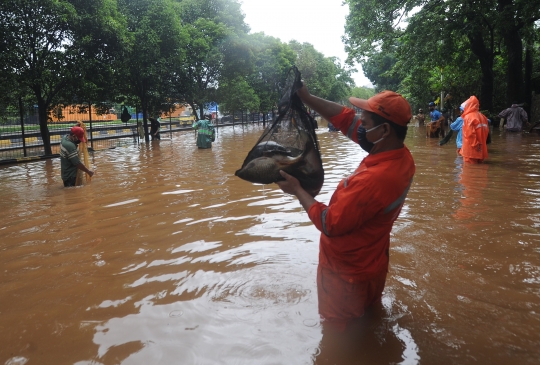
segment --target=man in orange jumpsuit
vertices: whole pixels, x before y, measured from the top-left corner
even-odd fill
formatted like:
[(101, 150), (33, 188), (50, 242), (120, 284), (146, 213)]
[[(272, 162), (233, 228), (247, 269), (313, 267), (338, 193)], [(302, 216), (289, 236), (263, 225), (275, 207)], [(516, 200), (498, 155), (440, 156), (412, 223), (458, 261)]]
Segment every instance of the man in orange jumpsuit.
[(304, 85), (297, 93), (305, 104), (323, 116), (349, 138), (360, 145), (368, 154), (353, 173), (340, 182), (328, 205), (317, 201), (301, 187), (297, 179), (281, 171), (286, 180), (277, 183), (283, 191), (296, 196), (317, 229), (321, 231), (319, 261), (317, 278), (319, 313), (325, 320), (338, 324), (338, 328), (344, 328), (349, 321), (361, 317), (368, 306), (380, 301), (385, 284), (389, 262), (390, 233), (394, 222), (398, 216), (410, 187), (415, 170), (413, 158), (403, 142), (407, 132), (407, 126), (412, 116), (410, 105), (402, 96), (391, 91), (384, 91), (367, 100), (351, 97), (349, 102), (362, 110), (361, 114), (356, 114), (354, 110), (333, 102), (313, 96)]
[(463, 139), (461, 153), (465, 163), (481, 163), (488, 157), (487, 144), (487, 139), (489, 132), (489, 125), (487, 117), (478, 111), (480, 105), (478, 100), (474, 95), (462, 104), (464, 110), (461, 117), (463, 118), (462, 135)]

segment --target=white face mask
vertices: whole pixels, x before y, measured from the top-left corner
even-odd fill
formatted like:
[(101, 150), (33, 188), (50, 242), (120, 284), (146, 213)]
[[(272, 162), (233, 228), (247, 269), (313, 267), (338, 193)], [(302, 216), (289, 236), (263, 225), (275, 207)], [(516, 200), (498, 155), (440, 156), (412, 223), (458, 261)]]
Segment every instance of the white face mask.
[[(384, 124), (380, 124), (380, 125), (374, 127), (368, 130), (366, 130), (366, 135), (369, 132), (374, 130), (383, 125)], [(380, 139), (374, 142), (371, 143), (376, 144), (378, 143), (384, 139), (384, 137), (381, 137)]]

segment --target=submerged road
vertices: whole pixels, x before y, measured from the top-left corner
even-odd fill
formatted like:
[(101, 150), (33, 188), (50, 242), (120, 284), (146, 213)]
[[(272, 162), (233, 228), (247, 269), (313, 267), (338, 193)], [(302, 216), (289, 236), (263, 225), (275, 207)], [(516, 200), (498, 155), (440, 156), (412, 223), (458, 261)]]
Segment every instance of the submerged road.
[[(95, 152), (91, 162), (97, 172), (90, 185), (69, 189), (62, 188), (59, 158), (0, 168), (0, 299), (0, 364), (379, 364), (538, 364), (540, 348), (540, 136), (494, 132), (488, 164), (465, 167), (455, 153), (455, 142), (439, 148), (436, 139), (426, 139), (424, 129), (410, 126), (406, 143), (414, 157), (418, 170), (404, 207), (392, 231), (389, 275), (382, 305), (365, 316), (352, 330), (342, 334), (330, 331), (319, 321), (315, 283), (319, 235), (294, 197), (283, 194), (276, 185), (256, 186), (233, 176), (262, 132), (262, 124), (220, 128), (212, 150), (197, 150), (193, 133), (174, 133), (171, 139)], [(326, 178), (319, 200), (327, 202), (339, 181), (352, 172), (366, 153), (344, 137), (321, 127), (318, 132)]]

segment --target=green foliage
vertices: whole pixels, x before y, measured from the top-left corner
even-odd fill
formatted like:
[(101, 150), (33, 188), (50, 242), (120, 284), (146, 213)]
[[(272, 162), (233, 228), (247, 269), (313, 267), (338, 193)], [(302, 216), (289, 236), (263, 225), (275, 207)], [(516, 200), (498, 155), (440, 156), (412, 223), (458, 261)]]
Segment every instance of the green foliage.
[(84, 56), (79, 58), (78, 70), (81, 76), (73, 80), (61, 90), (60, 97), (65, 103), (78, 104), (85, 102), (97, 103), (108, 109), (112, 106), (112, 102), (120, 90), (116, 81), (117, 70), (122, 68), (122, 57), (128, 51), (129, 39), (126, 19), (120, 14), (116, 0), (69, 0), (78, 13), (73, 24), (75, 43), (77, 53)]
[[(146, 125), (147, 116), (169, 108), (176, 103), (189, 104), (200, 114), (207, 103), (216, 102), (228, 110), (271, 111), (279, 99), (282, 85), (292, 64), (296, 64), (313, 94), (342, 103), (355, 91), (350, 68), (343, 66), (334, 58), (326, 57), (310, 44), (293, 41), (287, 44), (261, 33), (249, 34), (239, 0), (4, 0), (0, 5), (0, 88), (0, 112), (10, 110), (10, 114), (19, 110), (19, 99), (24, 109), (37, 104), (39, 110), (40, 128), (46, 147), (45, 153), (50, 153), (47, 121), (50, 111), (59, 106), (71, 104), (105, 111), (116, 103), (127, 104), (142, 113)], [(378, 77), (392, 77), (399, 74), (397, 67), (382, 71), (374, 67)], [(391, 51), (398, 54), (393, 48), (381, 48), (381, 52)]]
[(240, 76), (232, 80), (224, 82), (220, 84), (219, 93), (221, 102), (220, 107), (221, 111), (228, 114), (237, 111), (249, 110), (250, 111), (258, 111), (259, 109), (260, 101), (255, 92), (248, 84), (246, 80)]
[(376, 92), (374, 89), (365, 87), (354, 87), (351, 92), (351, 96), (363, 99), (368, 99), (376, 94)]
[(186, 24), (184, 27), (187, 31), (189, 35), (189, 41), (186, 47), (186, 54), (188, 62), (183, 65), (177, 87), (179, 87), (179, 95), (196, 110), (198, 105), (202, 116), (204, 104), (213, 101), (222, 69), (223, 61), (223, 42), (227, 35), (227, 29), (221, 23), (215, 23), (211, 20), (200, 18), (192, 24)]
[(148, 141), (147, 116), (167, 108), (161, 105), (172, 88), (172, 80), (177, 76), (177, 67), (183, 63), (186, 54), (184, 48), (189, 39), (189, 35), (185, 28), (181, 26), (179, 8), (177, 4), (171, 0), (122, 0), (120, 8), (127, 22), (129, 44), (123, 55), (122, 66), (118, 73), (117, 83), (124, 95), (136, 96), (136, 103), (142, 112), (146, 133), (145, 137)]
[(442, 91), (458, 95), (478, 95), (483, 106), (490, 109), (499, 107), (505, 95), (519, 95), (523, 86), (522, 42), (529, 43), (538, 36), (538, 24), (534, 24), (540, 17), (540, 2), (521, 0), (514, 1), (500, 0), (472, 1), (464, 2), (460, 0), (392, 0), (384, 1), (362, 0), (345, 0), (350, 10), (346, 25), (345, 43), (349, 56), (348, 62), (357, 61), (362, 64), (366, 74), (378, 90), (390, 88), (405, 94), (413, 104), (423, 105)]
[(325, 58), (323, 54), (315, 50), (312, 44), (306, 43), (301, 44), (295, 41), (291, 41), (289, 45), (296, 53), (296, 57), (295, 64), (301, 73), (303, 79), (309, 87), (310, 92), (323, 98), (328, 98), (336, 76), (336, 69), (332, 59), (328, 58)]
[(285, 79), (288, 71), (293, 64), (296, 56), (292, 49), (287, 45), (275, 38), (264, 35), (264, 33), (258, 33), (247, 36), (253, 50), (255, 67), (253, 71), (247, 78), (248, 83), (252, 87), (260, 101), (259, 110), (264, 111), (269, 111), (276, 107), (276, 103), (279, 99), (281, 90), (280, 85)]
[(335, 59), (333, 59), (334, 71), (335, 76), (333, 78), (331, 87), (330, 92), (328, 96), (328, 100), (344, 104), (348, 99), (351, 94), (352, 90), (354, 86), (354, 81), (351, 76), (352, 69), (343, 68), (339, 62)]
[(77, 66), (79, 58), (76, 51), (73, 24), (76, 20), (76, 12), (73, 6), (66, 1), (52, 0), (4, 0), (0, 9), (0, 31), (2, 35), (2, 61), (4, 61), (2, 73), (6, 72), (11, 75), (2, 79), (14, 82), (19, 88), (19, 95), (27, 90), (32, 93), (38, 106), (40, 128), (44, 143), (46, 155), (51, 153), (49, 134), (47, 126), (48, 115), (62, 88), (77, 77)]
[[(217, 96), (217, 91), (220, 81), (232, 80), (241, 73), (242, 66), (249, 64), (250, 53), (245, 51), (245, 45), (242, 40), (243, 35), (248, 29), (243, 21), (243, 17), (238, 3), (230, 0), (185, 0), (180, 3), (182, 22), (189, 36), (189, 41), (186, 47), (186, 61), (178, 71), (178, 77), (176, 87), (178, 98), (190, 104), (194, 111), (199, 109), (200, 117), (203, 113), (204, 105), (215, 100)], [(243, 49), (244, 52), (235, 52)]]
[(185, 23), (194, 24), (199, 18), (204, 18), (211, 21), (216, 24), (219, 23), (225, 26), (230, 32), (238, 35), (245, 34), (249, 31), (249, 27), (244, 22), (244, 16), (239, 2), (234, 0), (180, 0), (179, 2), (181, 7), (182, 19)]
[(397, 62), (395, 52), (387, 51), (388, 52), (372, 53), (369, 59), (362, 62), (362, 66), (364, 73), (376, 87), (376, 91), (389, 90), (395, 91), (399, 89), (401, 78), (394, 70), (394, 67)]

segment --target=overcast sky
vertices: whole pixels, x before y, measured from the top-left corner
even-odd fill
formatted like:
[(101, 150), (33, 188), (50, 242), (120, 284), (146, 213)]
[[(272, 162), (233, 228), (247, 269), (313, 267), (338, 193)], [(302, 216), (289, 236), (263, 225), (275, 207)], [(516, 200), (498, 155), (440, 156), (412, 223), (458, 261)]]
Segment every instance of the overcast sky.
[[(242, 5), (242, 9), (245, 16), (245, 21), (250, 27), (252, 33), (263, 32), (267, 35), (278, 38), (284, 43), (294, 39), (302, 43), (306, 42), (312, 44), (316, 50), (328, 57), (338, 57), (343, 63), (347, 57), (341, 38), (344, 33), (345, 18), (348, 13), (348, 6), (342, 6), (342, 0), (238, 0)], [(357, 73), (353, 74), (353, 78), (358, 86), (372, 86), (361, 70), (360, 65), (356, 65)]]

